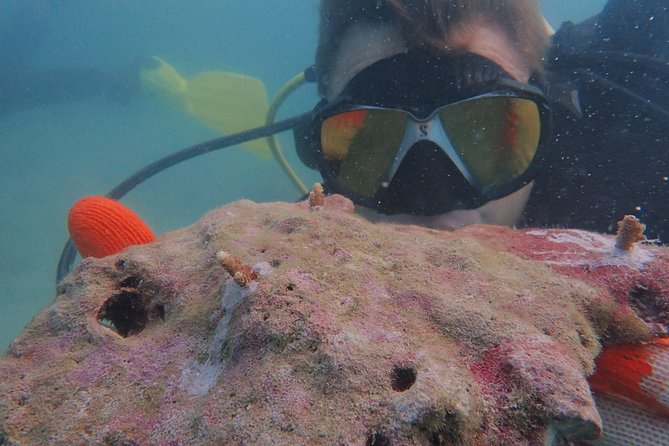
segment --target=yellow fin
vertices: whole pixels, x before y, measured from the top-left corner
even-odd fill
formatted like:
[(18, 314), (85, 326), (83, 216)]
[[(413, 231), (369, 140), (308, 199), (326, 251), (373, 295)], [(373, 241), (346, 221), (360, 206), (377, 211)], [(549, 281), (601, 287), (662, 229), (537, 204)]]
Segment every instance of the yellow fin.
[(180, 108), (184, 108), (184, 96), (188, 87), (188, 81), (180, 75), (175, 68), (159, 57), (153, 55), (152, 59), (158, 65), (143, 67), (140, 71), (140, 80), (143, 91), (147, 94), (155, 97), (160, 101), (166, 104)]
[[(258, 79), (229, 72), (217, 71), (202, 72), (190, 80), (186, 94), (185, 101), (188, 112), (195, 116), (207, 126), (224, 134), (229, 134), (264, 125), (269, 104), (264, 84)], [(271, 152), (266, 139), (261, 138), (243, 144), (256, 155), (267, 159), (272, 157)]]
[[(143, 88), (146, 92), (154, 95), (162, 102), (176, 106), (195, 117), (208, 127), (223, 134), (231, 134), (264, 125), (269, 106), (265, 85), (258, 79), (230, 72), (218, 71), (209, 71), (201, 73), (189, 80), (184, 79), (175, 69), (161, 58), (153, 56), (158, 63), (157, 67), (142, 69), (140, 75)], [(273, 156), (266, 138), (261, 138), (244, 143), (244, 147), (263, 159), (268, 159)]]

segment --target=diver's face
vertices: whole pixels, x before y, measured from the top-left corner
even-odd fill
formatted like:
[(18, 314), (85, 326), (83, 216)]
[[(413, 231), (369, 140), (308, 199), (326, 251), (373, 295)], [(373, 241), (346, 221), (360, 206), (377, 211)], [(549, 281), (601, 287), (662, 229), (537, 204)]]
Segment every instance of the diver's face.
[[(389, 26), (371, 26), (355, 25), (343, 36), (326, 94), (328, 100), (335, 98), (352, 78), (361, 71), (376, 62), (407, 50), (397, 30)], [(497, 224), (511, 226), (520, 218), (532, 188), (531, 183), (516, 191), (500, 199), (491, 201), (476, 209), (457, 210), (434, 216), (396, 215), (389, 216), (381, 215), (372, 210), (363, 209), (359, 210), (371, 219), (380, 219), (406, 223), (417, 224), (440, 229), (454, 229), (477, 223)], [(518, 81), (526, 83), (530, 77), (529, 68), (523, 63), (521, 55), (501, 28), (492, 24), (479, 21), (464, 23), (458, 26), (452, 32), (448, 47), (456, 54), (473, 53), (484, 57), (496, 63)]]

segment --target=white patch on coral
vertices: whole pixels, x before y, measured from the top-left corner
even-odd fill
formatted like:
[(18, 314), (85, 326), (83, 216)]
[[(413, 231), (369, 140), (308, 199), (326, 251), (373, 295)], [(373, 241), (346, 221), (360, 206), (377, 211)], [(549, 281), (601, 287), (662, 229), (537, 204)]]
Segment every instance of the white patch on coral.
[[(223, 368), (222, 356), (223, 345), (228, 333), (228, 326), (235, 308), (248, 296), (252, 294), (257, 287), (257, 283), (253, 282), (247, 287), (241, 287), (230, 280), (223, 290), (221, 301), (221, 310), (223, 314), (216, 327), (213, 338), (209, 347), (209, 354), (207, 359), (204, 363), (192, 362), (182, 369), (179, 387), (183, 390), (195, 395), (203, 395), (209, 392), (218, 380)], [(253, 269), (261, 276), (267, 275), (272, 268), (268, 262), (262, 262), (254, 265)]]
[(194, 395), (206, 395), (216, 382), (221, 372), (222, 368), (221, 364), (215, 365), (212, 362), (210, 357), (203, 365), (195, 362), (191, 363), (184, 368), (181, 373), (179, 385), (180, 389)]
[(561, 260), (545, 260), (546, 263), (564, 266), (587, 266), (591, 267), (608, 266), (626, 266), (632, 268), (642, 269), (651, 261), (654, 256), (652, 252), (641, 244), (636, 244), (628, 251), (622, 250), (617, 247), (615, 237), (602, 235), (582, 230), (567, 230), (563, 232), (529, 231), (525, 234), (542, 237), (548, 236), (549, 241), (560, 244), (573, 244), (582, 249), (569, 252), (559, 251), (535, 251), (536, 254), (549, 257), (553, 254)]
[(261, 262), (253, 266), (253, 270), (257, 272), (261, 277), (266, 275), (270, 272), (272, 268), (270, 264), (267, 262)]
[(228, 325), (234, 310), (243, 300), (246, 297), (252, 293), (257, 284), (252, 282), (249, 287), (241, 287), (231, 281), (224, 288), (221, 304), (223, 315), (219, 321), (215, 330), (213, 339), (209, 347), (209, 355), (206, 361), (202, 364), (195, 361), (186, 366), (182, 371), (179, 385), (181, 389), (195, 395), (202, 395), (207, 393), (215, 384), (222, 370), (223, 365), (221, 356), (221, 352), (225, 338), (227, 334)]

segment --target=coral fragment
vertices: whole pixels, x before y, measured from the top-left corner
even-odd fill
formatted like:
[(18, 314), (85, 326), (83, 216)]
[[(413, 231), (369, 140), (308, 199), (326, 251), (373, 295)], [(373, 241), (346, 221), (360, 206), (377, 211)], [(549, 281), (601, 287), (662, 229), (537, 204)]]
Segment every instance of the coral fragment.
[(227, 252), (223, 251), (219, 251), (216, 255), (216, 258), (230, 276), (232, 276), (236, 284), (243, 288), (259, 277), (258, 273), (249, 266), (242, 263), (238, 258)]
[(618, 222), (618, 229), (615, 246), (624, 251), (628, 251), (632, 249), (635, 243), (646, 240), (646, 237), (643, 233), (645, 229), (645, 225), (641, 223), (634, 215), (625, 215), (623, 219)]
[(247, 286), (253, 279), (251, 274), (249, 274), (243, 271), (237, 271), (233, 276), (234, 281), (241, 287)]
[(309, 206), (311, 210), (317, 210), (321, 209), (324, 205), (324, 189), (320, 183), (314, 183), (312, 190), (309, 194)]

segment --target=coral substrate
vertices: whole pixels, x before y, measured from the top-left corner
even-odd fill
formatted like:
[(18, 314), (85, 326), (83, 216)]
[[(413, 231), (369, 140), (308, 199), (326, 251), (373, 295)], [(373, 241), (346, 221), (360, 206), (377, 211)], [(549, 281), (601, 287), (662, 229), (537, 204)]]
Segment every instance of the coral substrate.
[[(668, 332), (669, 312), (663, 311), (669, 286), (669, 263), (666, 248), (640, 244), (626, 251), (615, 248), (615, 237), (568, 230), (516, 230), (493, 226), (476, 226), (450, 233), (409, 226), (370, 223), (352, 213), (352, 203), (338, 196), (326, 198), (321, 212), (311, 212), (308, 204), (237, 202), (211, 212), (191, 227), (159, 237), (156, 242), (100, 259), (88, 258), (60, 284), (54, 303), (37, 315), (0, 360), (0, 444), (192, 445), (197, 444), (518, 445), (572, 442), (598, 437), (602, 424), (586, 380), (603, 345), (646, 340)], [(253, 268), (256, 278), (242, 287), (237, 284), (215, 256), (223, 250)]]

